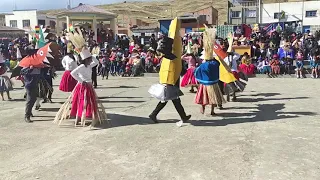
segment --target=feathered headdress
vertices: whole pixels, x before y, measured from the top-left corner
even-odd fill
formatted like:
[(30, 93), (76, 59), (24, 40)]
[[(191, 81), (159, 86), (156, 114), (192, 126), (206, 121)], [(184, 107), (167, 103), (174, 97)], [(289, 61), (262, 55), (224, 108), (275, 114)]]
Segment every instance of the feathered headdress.
[(208, 28), (205, 24), (205, 31), (203, 33), (203, 42), (204, 56), (204, 60), (210, 60), (214, 58), (213, 52), (213, 48), (215, 41), (216, 33), (216, 29), (214, 28)]
[(75, 28), (77, 29), (72, 33), (70, 32), (67, 34), (68, 38), (72, 43), (75, 47), (75, 52), (76, 52), (81, 55), (82, 60), (86, 59), (92, 56), (90, 52), (87, 48), (86, 46), (86, 42), (80, 29), (79, 28)]

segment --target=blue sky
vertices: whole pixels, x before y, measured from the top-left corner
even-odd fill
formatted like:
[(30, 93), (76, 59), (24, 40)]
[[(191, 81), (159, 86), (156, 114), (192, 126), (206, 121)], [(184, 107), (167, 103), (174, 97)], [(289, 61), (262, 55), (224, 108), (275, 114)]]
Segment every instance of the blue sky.
[[(0, 12), (8, 12), (12, 11), (15, 7), (15, 3), (18, 10), (25, 9), (36, 9), (40, 10), (55, 9), (66, 8), (68, 0), (0, 0)], [(113, 3), (126, 1), (124, 0), (71, 0), (72, 7), (76, 6), (80, 3), (96, 5)], [(131, 0), (126, 0), (129, 1)]]

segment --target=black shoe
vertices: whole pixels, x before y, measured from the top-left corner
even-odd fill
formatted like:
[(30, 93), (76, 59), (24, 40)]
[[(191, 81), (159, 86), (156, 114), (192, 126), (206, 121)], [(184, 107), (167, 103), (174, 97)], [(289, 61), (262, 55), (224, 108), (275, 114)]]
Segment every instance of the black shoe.
[(39, 110), (41, 106), (39, 105), (40, 106), (36, 106), (35, 110)]
[(191, 118), (191, 115), (187, 115), (189, 116), (185, 116), (182, 120), (184, 124), (185, 123)]
[(222, 105), (218, 105), (218, 108), (221, 110), (223, 110), (223, 106)]
[(155, 122), (153, 123), (159, 123), (156, 117), (157, 116), (151, 115), (149, 115), (149, 118), (153, 121)]
[(31, 117), (25, 117), (25, 121), (28, 123), (33, 123), (33, 121), (29, 118)]

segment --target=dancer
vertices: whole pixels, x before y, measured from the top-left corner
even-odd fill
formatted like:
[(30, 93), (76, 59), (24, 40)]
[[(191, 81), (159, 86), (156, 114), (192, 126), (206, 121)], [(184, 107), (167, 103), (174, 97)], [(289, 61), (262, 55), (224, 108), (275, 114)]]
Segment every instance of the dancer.
[[(157, 116), (160, 111), (164, 108), (169, 100), (173, 100), (172, 101), (175, 107), (181, 118), (181, 122), (180, 120), (176, 125), (180, 126), (191, 118), (191, 115), (186, 115), (185, 111), (181, 103), (179, 96), (182, 96), (183, 94), (179, 88), (179, 83), (180, 85), (179, 79), (182, 68), (182, 62), (180, 58), (181, 56), (182, 44), (180, 34), (180, 30), (181, 22), (176, 17), (170, 24), (169, 32), (169, 36), (162, 39), (159, 44), (158, 51), (163, 54), (163, 57), (159, 74), (160, 78), (160, 84), (152, 85), (148, 92), (154, 97), (160, 100), (160, 101), (154, 110), (148, 117), (156, 123), (158, 123)], [(174, 48), (171, 47), (174, 46)]]
[(11, 101), (10, 93), (11, 89), (12, 91), (13, 89), (11, 81), (7, 75), (7, 68), (5, 64), (3, 53), (4, 52), (0, 52), (0, 94), (3, 102), (5, 100), (4, 97), (4, 92), (6, 92), (9, 101), (10, 99)]
[(205, 62), (198, 67), (195, 72), (195, 79), (200, 83), (196, 96), (195, 103), (201, 105), (200, 113), (204, 114), (206, 105), (211, 105), (211, 116), (215, 115), (214, 108), (226, 102), (221, 91), (219, 87), (219, 68), (220, 64), (213, 56), (213, 43), (215, 43), (215, 29), (210, 29), (206, 27), (206, 29), (203, 35), (204, 53), (204, 58)]
[(71, 71), (78, 67), (76, 59), (72, 49), (68, 45), (67, 54), (62, 60), (62, 65), (65, 69), (65, 71), (60, 82), (59, 90), (63, 91), (64, 92), (72, 92), (77, 83), (77, 82), (71, 75)]
[[(97, 74), (99, 62), (98, 63), (96, 66), (92, 67), (92, 81), (94, 88), (97, 88)], [(94, 47), (92, 49), (91, 53), (95, 58), (99, 59), (100, 49), (98, 42), (97, 44), (96, 41), (93, 41), (93, 45)]]
[(194, 73), (197, 63), (200, 64), (199, 60), (195, 57), (194, 53), (192, 53), (190, 44), (187, 45), (187, 50), (186, 54), (185, 54), (180, 58), (183, 60), (187, 62), (188, 64), (188, 68), (186, 74), (183, 76), (181, 84), (181, 87), (184, 87), (191, 86), (190, 92), (192, 93), (196, 92), (194, 91), (194, 87), (197, 87), (198, 85), (197, 81), (195, 80)]
[[(75, 125), (80, 125), (85, 126), (86, 122), (86, 119), (91, 118), (92, 120), (91, 126), (95, 126), (98, 122), (102, 124), (102, 120), (107, 119), (106, 115), (105, 110), (101, 102), (98, 104), (98, 98), (92, 84), (92, 67), (98, 65), (99, 61), (95, 57), (91, 55), (90, 51), (85, 47), (85, 41), (81, 32), (78, 28), (76, 33), (76, 30), (74, 34), (70, 33), (68, 34), (69, 40), (73, 43), (77, 50), (81, 50), (80, 54), (81, 60), (81, 65), (79, 66), (71, 72), (71, 76), (79, 82), (74, 89), (71, 95), (68, 99), (60, 109), (55, 118), (55, 123), (61, 122), (69, 117), (76, 118)], [(102, 110), (100, 112), (98, 108), (100, 104)], [(69, 114), (69, 112), (71, 104), (71, 110)]]

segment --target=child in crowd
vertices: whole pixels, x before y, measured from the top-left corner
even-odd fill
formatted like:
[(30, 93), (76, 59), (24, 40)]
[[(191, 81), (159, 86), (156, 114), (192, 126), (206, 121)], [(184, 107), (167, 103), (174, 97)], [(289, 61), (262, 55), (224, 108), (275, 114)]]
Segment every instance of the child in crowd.
[(296, 56), (296, 74), (297, 78), (303, 78), (303, 73), (302, 75), (303, 69), (303, 55), (301, 51), (302, 50), (299, 50)]
[(270, 64), (271, 65), (272, 73), (275, 75), (279, 75), (280, 73), (280, 62), (278, 58), (278, 55), (276, 54), (272, 56), (274, 57), (273, 58)]
[(263, 71), (263, 73), (269, 75), (271, 74), (271, 68), (269, 60), (267, 58), (263, 58), (265, 59), (262, 61)]
[(311, 74), (311, 78), (318, 78), (318, 71), (319, 61), (319, 57), (315, 55), (313, 55), (312, 57), (311, 55), (310, 62), (310, 66), (312, 70)]

